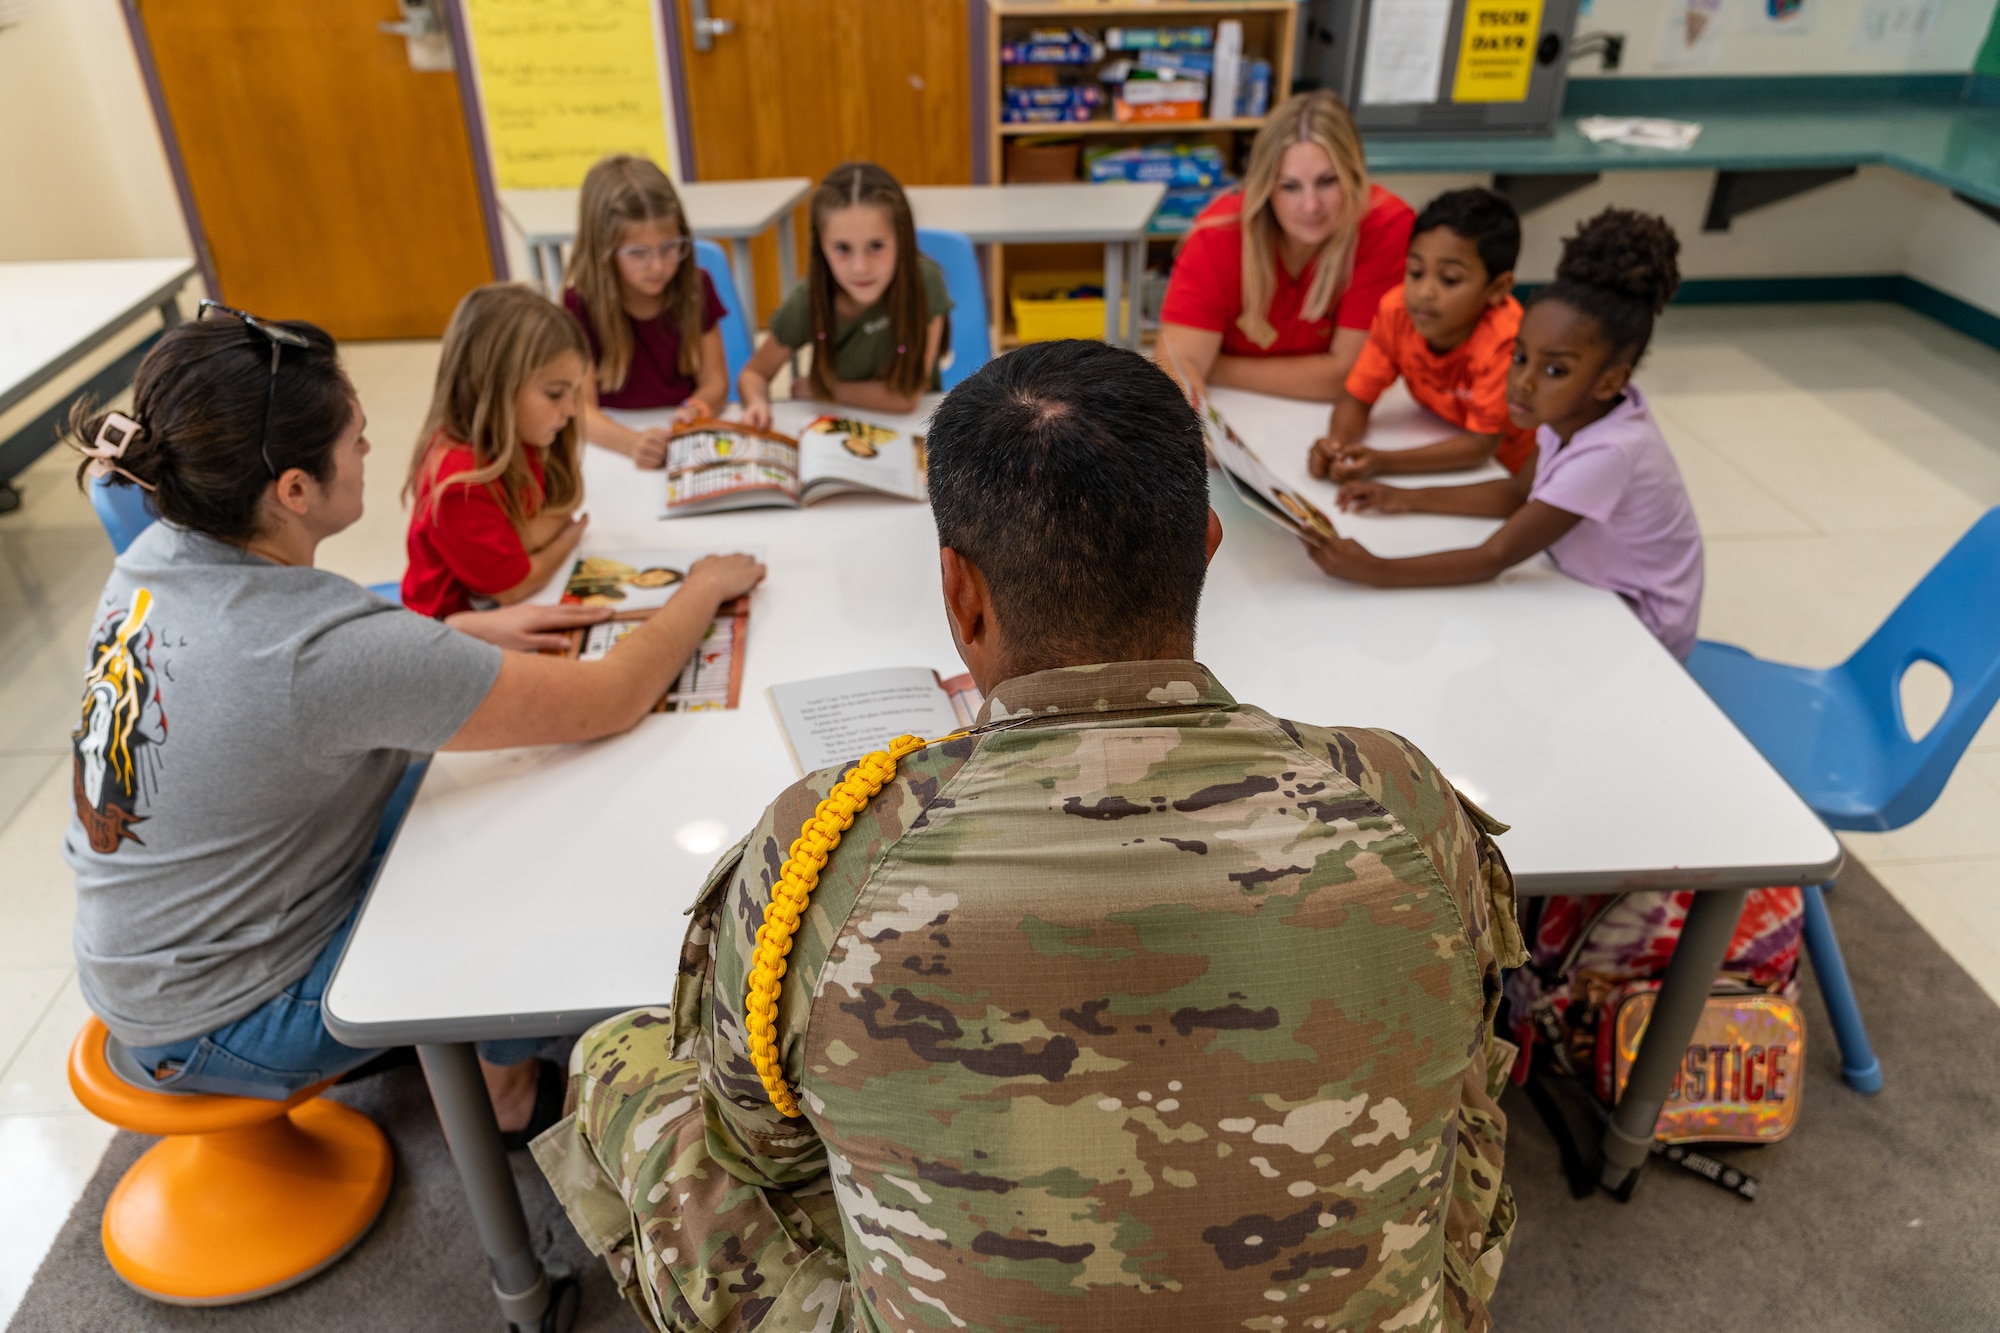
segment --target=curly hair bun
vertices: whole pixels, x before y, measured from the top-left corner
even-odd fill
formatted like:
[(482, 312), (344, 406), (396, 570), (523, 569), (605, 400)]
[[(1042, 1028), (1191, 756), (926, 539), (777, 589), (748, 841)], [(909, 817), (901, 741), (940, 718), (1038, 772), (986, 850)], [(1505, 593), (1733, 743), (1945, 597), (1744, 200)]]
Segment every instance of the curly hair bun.
[(1556, 272), (1556, 280), (1606, 289), (1645, 303), (1657, 318), (1679, 287), (1680, 276), (1676, 260), (1681, 246), (1671, 226), (1662, 217), (1614, 207), (1606, 209), (1584, 223), (1576, 234), (1566, 240)]

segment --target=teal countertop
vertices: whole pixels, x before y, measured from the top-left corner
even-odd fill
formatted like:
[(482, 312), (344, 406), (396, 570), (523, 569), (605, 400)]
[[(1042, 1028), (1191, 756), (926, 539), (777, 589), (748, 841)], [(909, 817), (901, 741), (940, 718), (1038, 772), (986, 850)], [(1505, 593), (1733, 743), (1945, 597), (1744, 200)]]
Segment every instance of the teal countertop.
[[(1954, 75), (1948, 79), (1745, 79), (1743, 92), (1731, 93), (1720, 79), (1623, 80), (1628, 89), (1594, 88), (1610, 79), (1573, 82), (1557, 131), (1551, 137), (1500, 137), (1375, 140), (1366, 144), (1370, 170), (1377, 172), (1457, 172), (1511, 174), (1556, 174), (1642, 170), (1761, 170), (1883, 165), (2000, 207), (2000, 107), (1943, 99), (1933, 84), (1963, 86), (1967, 81)], [(1703, 132), (1691, 148), (1681, 152), (1589, 142), (1574, 128), (1579, 115), (1656, 115), (1699, 122)], [(1865, 95), (1879, 88), (1892, 95)]]

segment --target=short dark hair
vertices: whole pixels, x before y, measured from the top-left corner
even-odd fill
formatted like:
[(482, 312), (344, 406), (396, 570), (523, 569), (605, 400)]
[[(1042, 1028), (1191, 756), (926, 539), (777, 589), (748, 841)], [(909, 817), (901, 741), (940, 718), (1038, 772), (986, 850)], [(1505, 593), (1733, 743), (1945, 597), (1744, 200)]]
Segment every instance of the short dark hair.
[(1480, 187), (1470, 187), (1442, 193), (1427, 203), (1412, 227), (1411, 238), (1439, 227), (1447, 228), (1476, 246), (1489, 280), (1516, 268), (1521, 240), (1519, 215), (1510, 200), (1495, 191)]
[(1555, 300), (1593, 319), (1615, 355), (1627, 357), (1635, 366), (1648, 347), (1656, 320), (1679, 288), (1680, 276), (1677, 262), (1680, 245), (1672, 227), (1661, 217), (1611, 206), (1583, 223), (1576, 235), (1566, 238), (1553, 282), (1536, 293), (1531, 304)]
[[(157, 515), (175, 524), (237, 545), (256, 535), (259, 505), (272, 478), (261, 454), (267, 395), (271, 395), (267, 450), (278, 472), (297, 467), (323, 483), (331, 474), (333, 447), (353, 419), (353, 388), (339, 364), (335, 341), (319, 327), (303, 322), (272, 322), (306, 337), (307, 348), (283, 347), (273, 395), (271, 381), (271, 339), (233, 317), (181, 323), (164, 333), (138, 366), (129, 413), (141, 426), (117, 466), (151, 487), (150, 502)], [(108, 414), (81, 400), (70, 415), (70, 436), (79, 445), (94, 441)], [(110, 485), (131, 485), (127, 477), (112, 473)], [(77, 473), (84, 485), (89, 459)]]
[(1125, 660), (1151, 655), (1165, 635), (1193, 633), (1206, 567), (1208, 493), (1204, 427), (1172, 379), (1137, 353), (1093, 341), (1069, 340), (1030, 344), (992, 361), (951, 391), (933, 416), (927, 441), (929, 489), (940, 541), (983, 571), (1018, 674), (1068, 663)]

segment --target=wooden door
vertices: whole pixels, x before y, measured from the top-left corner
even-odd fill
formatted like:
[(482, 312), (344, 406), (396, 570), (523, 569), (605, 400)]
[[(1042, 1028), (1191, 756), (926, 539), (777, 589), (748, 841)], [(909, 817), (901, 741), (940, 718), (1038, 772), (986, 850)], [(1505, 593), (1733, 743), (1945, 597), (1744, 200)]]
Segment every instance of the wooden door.
[(465, 291), (493, 277), (484, 219), (454, 72), (414, 72), (404, 40), (377, 27), (402, 18), (396, 0), (126, 0), (140, 19), (134, 31), (149, 48), (173, 136), (224, 302), (270, 317), (308, 319), (342, 339), (436, 337)]
[[(816, 180), (844, 160), (876, 161), (906, 185), (971, 183), (971, 87), (966, 0), (667, 0), (677, 11), (696, 179), (711, 180), (803, 175)], [(761, 237), (755, 247), (761, 324), (778, 302), (775, 242)], [(692, 23), (702, 8), (714, 26), (729, 25), (700, 50)], [(810, 232), (802, 209), (796, 233), (803, 248)]]

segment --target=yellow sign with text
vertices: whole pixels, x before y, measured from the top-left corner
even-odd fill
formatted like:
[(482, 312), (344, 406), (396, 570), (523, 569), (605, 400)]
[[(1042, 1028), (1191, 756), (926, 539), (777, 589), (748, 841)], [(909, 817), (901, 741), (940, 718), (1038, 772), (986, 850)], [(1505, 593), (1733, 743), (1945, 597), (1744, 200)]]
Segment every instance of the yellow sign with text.
[(466, 8), (485, 119), (499, 189), (574, 188), (590, 166), (604, 155), (623, 152), (645, 156), (671, 170), (652, 0), (467, 0)]
[(1542, 9), (1542, 0), (1466, 0), (1460, 51), (1453, 87), (1454, 102), (1517, 102), (1525, 100), (1529, 92)]

